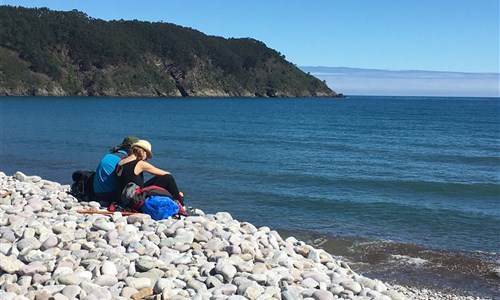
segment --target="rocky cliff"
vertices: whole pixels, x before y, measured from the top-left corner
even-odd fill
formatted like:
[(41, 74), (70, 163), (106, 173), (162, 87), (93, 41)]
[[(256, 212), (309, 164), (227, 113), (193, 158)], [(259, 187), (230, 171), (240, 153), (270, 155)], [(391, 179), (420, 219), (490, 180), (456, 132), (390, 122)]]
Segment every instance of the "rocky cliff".
[(44, 9), (31, 9), (0, 5), (0, 95), (115, 96), (215, 97), (337, 97), (336, 93), (323, 82), (299, 69), (285, 59), (284, 55), (251, 38), (229, 39), (207, 35), (195, 30), (167, 23), (154, 23), (138, 21), (105, 21), (92, 18), (78, 11), (61, 12)]

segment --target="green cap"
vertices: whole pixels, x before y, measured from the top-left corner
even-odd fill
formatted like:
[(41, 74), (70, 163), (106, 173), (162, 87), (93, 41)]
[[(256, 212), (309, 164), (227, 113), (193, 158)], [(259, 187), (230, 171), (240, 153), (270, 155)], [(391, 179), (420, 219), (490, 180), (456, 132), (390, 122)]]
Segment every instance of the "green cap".
[(128, 136), (123, 139), (122, 143), (110, 149), (110, 152), (113, 153), (123, 148), (129, 147), (133, 144), (139, 141), (139, 140), (137, 137), (133, 136)]

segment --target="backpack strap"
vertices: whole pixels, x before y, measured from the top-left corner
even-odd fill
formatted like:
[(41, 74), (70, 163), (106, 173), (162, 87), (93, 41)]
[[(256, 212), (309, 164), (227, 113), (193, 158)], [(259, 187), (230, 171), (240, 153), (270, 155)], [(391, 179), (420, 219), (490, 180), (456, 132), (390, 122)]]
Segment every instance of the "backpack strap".
[(121, 158), (119, 159), (123, 159), (127, 157), (129, 155), (127, 155), (123, 153), (117, 152), (113, 152), (115, 153), (111, 153), (113, 154), (119, 157)]
[(167, 196), (173, 199), (173, 198), (170, 192), (169, 192), (165, 189), (159, 186), (153, 185), (149, 186), (147, 186), (142, 188), (140, 192), (144, 195), (145, 198), (147, 198), (151, 196)]
[(179, 208), (179, 210), (177, 214), (179, 217), (182, 216), (189, 216), (188, 212), (186, 211), (184, 207), (180, 201), (175, 199), (174, 201), (175, 201)]
[(133, 209), (135, 209), (137, 211), (141, 211), (141, 207), (142, 207), (146, 199), (146, 197), (144, 193), (143, 192), (143, 188), (142, 190), (139, 186), (135, 191), (135, 195), (134, 197), (136, 200), (132, 202)]

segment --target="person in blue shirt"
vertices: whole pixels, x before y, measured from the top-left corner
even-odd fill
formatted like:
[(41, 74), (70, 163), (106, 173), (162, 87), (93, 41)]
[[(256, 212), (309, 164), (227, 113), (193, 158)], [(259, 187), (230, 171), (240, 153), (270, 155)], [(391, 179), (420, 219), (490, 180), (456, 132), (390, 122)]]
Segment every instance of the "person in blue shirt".
[(101, 160), (96, 170), (93, 182), (93, 186), (96, 199), (101, 205), (106, 207), (110, 204), (116, 201), (115, 196), (116, 183), (117, 179), (114, 170), (119, 161), (131, 154), (132, 145), (140, 140), (134, 136), (128, 136), (124, 138), (123, 142), (110, 150), (110, 153), (106, 154)]

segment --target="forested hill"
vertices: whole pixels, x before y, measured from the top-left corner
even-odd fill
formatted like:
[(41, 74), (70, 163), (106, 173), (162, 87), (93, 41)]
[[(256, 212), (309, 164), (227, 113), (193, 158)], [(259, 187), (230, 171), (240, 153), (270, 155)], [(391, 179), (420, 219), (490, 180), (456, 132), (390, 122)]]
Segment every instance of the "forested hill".
[(76, 10), (65, 12), (7, 6), (0, 6), (0, 95), (95, 95), (118, 96), (168, 96), (267, 97), (333, 97), (338, 96), (325, 83), (303, 72), (285, 59), (284, 55), (251, 38), (226, 39), (221, 37), (208, 36), (196, 30), (167, 23), (155, 23), (133, 20), (106, 21), (92, 18)]

